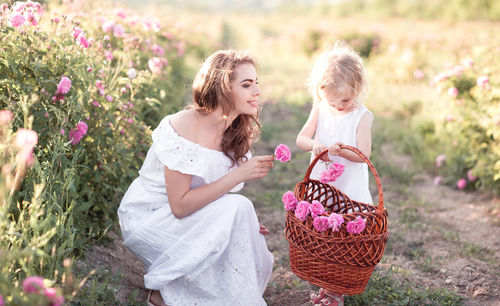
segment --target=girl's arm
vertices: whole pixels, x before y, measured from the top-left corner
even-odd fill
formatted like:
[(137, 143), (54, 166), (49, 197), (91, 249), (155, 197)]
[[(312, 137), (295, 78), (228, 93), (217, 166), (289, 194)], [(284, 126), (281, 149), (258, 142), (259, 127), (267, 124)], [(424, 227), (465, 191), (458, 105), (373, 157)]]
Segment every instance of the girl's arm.
[[(357, 144), (357, 148), (368, 158), (370, 158), (371, 152), (371, 128), (373, 120), (373, 116), (370, 112), (365, 112), (361, 118), (358, 126), (356, 134)], [(329, 148), (329, 153), (332, 155), (337, 155), (347, 159), (354, 162), (364, 163), (364, 161), (355, 153), (347, 149), (342, 149), (338, 146), (339, 142)]]
[(261, 178), (266, 176), (269, 170), (274, 166), (272, 162), (274, 158), (271, 154), (264, 156), (256, 156), (250, 159), (239, 167), (213, 183), (207, 184), (197, 188), (190, 189), (192, 176), (172, 170), (165, 166), (164, 168), (166, 187), (168, 197), (172, 212), (176, 218), (183, 218), (197, 211), (225, 194), (241, 182)]
[[(319, 114), (318, 107), (314, 104), (308, 119), (301, 130), (297, 136), (296, 141), (296, 145), (301, 149), (305, 151), (312, 151), (316, 157), (320, 152), (324, 151), (327, 147), (322, 144), (318, 141), (312, 138), (316, 131), (317, 123)], [(325, 158), (321, 158), (324, 160), (328, 158), (325, 154)]]

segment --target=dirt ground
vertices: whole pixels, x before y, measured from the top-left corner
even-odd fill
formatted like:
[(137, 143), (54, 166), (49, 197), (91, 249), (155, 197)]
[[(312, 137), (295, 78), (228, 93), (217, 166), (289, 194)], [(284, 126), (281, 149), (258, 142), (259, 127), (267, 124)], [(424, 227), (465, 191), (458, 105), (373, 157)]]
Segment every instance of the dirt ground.
[[(444, 288), (454, 291), (464, 296), (466, 305), (500, 305), (500, 234), (499, 200), (478, 192), (466, 193), (444, 186), (434, 186), (430, 176), (420, 175), (411, 189), (411, 193), (419, 195), (428, 205), (415, 208), (422, 219), (429, 221), (432, 226), (416, 227), (409, 231), (402, 230), (403, 225), (398, 220), (403, 212), (391, 206), (390, 201), (402, 196), (391, 190), (384, 192), (390, 216), (390, 238), (395, 240), (392, 247), (393, 252), (387, 252), (378, 268), (387, 269), (399, 269), (410, 272), (401, 274), (401, 279), (412, 283), (415, 287)], [(288, 268), (288, 244), (284, 235), (285, 215), (283, 211), (268, 208), (258, 209), (260, 221), (270, 229), (271, 233), (267, 238), (269, 248), (275, 255), (275, 269), (264, 297), (269, 305), (310, 305), (309, 298), (316, 288), (296, 277)], [(128, 297), (133, 290), (139, 288), (138, 300), (144, 300), (146, 296), (142, 276), (144, 272), (141, 262), (128, 250), (123, 245), (118, 234), (110, 232), (111, 243), (105, 246), (97, 245), (93, 247), (82, 264), (90, 264), (95, 268), (99, 267), (109, 269), (111, 273), (120, 275), (120, 285), (115, 292), (117, 299), (126, 303)], [(424, 265), (419, 255), (429, 259), (430, 264)], [(416, 249), (424, 251), (412, 256), (406, 256)], [(447, 233), (457, 233), (452, 237), (446, 237)], [(384, 186), (391, 183), (383, 180)]]
[[(447, 289), (463, 296), (465, 305), (500, 305), (500, 199), (482, 192), (463, 192), (447, 186), (435, 186), (431, 176), (421, 171), (411, 179), (409, 184), (403, 184), (379, 171), (384, 189), (385, 205), (389, 213), (389, 239), (383, 259), (377, 266), (378, 271), (393, 271), (397, 280), (411, 284), (413, 288)], [(275, 265), (272, 277), (264, 296), (269, 305), (285, 305), (289, 306), (310, 305), (310, 295), (318, 289), (295, 276), (288, 267), (288, 245), (284, 233), (285, 214), (283, 208), (256, 204), (256, 209), (261, 223), (267, 226), (271, 233), (267, 237), (268, 246), (275, 256)], [(77, 264), (80, 269), (106, 269), (117, 279), (113, 289), (116, 298), (124, 304), (130, 304), (131, 292), (139, 289), (134, 301), (145, 301), (147, 292), (144, 288), (142, 276), (144, 272), (142, 264), (131, 252), (124, 247), (119, 234), (113, 231), (108, 234), (111, 242), (105, 245), (94, 245), (84, 259)], [(410, 157), (394, 154), (389, 145), (383, 145), (380, 152), (385, 160), (389, 160), (404, 172), (414, 170)], [(255, 181), (245, 186), (255, 193), (265, 193), (270, 183)], [(278, 195), (287, 190), (280, 190)], [(293, 185), (287, 189), (293, 189)]]

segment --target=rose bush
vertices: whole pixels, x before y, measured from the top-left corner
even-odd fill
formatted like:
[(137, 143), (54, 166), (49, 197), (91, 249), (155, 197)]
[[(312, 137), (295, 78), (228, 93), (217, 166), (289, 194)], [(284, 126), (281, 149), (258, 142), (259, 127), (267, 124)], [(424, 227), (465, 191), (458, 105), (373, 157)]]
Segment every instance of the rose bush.
[[(4, 300), (12, 301), (20, 297), (28, 298), (14, 285), (29, 275), (40, 275), (56, 283), (63, 283), (66, 268), (63, 264), (64, 259), (78, 256), (90, 239), (101, 236), (113, 222), (120, 197), (135, 176), (150, 144), (150, 131), (165, 114), (182, 108), (186, 79), (184, 65), (185, 42), (178, 36), (174, 25), (164, 25), (151, 16), (140, 16), (123, 9), (107, 7), (75, 7), (71, 1), (48, 11), (36, 2), (17, 2), (12, 6), (3, 3), (0, 8), (0, 120), (4, 137), (2, 147), (8, 159), (1, 161), (3, 191), (0, 220), (0, 252), (10, 256), (0, 256), (0, 294)], [(47, 298), (55, 298), (55, 291), (50, 289)], [(24, 135), (15, 139), (7, 135)], [(74, 290), (70, 286), (66, 294)]]

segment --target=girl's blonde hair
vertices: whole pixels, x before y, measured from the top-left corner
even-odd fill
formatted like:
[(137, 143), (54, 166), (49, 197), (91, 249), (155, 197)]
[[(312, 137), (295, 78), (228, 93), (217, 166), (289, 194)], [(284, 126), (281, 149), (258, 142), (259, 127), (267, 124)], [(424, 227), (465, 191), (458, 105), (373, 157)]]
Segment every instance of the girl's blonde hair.
[[(193, 104), (188, 107), (192, 108), (203, 114), (209, 113), (215, 110), (220, 106), (222, 109), (222, 115), (227, 117), (235, 107), (234, 102), (231, 97), (231, 81), (235, 79), (235, 70), (239, 65), (246, 64), (250, 64), (256, 67), (255, 61), (250, 56), (243, 53), (232, 50), (219, 50), (209, 56), (204, 62), (196, 75), (192, 85), (193, 93)], [(222, 143), (222, 149), (225, 155), (229, 157), (233, 162), (239, 165), (246, 160), (245, 154), (249, 151), (251, 142), (256, 139), (260, 132), (260, 126), (257, 115), (240, 114), (224, 132)]]
[(342, 41), (337, 41), (332, 50), (326, 51), (321, 54), (316, 61), (311, 71), (308, 84), (310, 93), (313, 97), (314, 103), (319, 103), (322, 99), (321, 91), (328, 91), (337, 95), (341, 95), (349, 93), (355, 98), (354, 103), (355, 107), (360, 107), (362, 95), (366, 92), (366, 78), (361, 57), (346, 43)]

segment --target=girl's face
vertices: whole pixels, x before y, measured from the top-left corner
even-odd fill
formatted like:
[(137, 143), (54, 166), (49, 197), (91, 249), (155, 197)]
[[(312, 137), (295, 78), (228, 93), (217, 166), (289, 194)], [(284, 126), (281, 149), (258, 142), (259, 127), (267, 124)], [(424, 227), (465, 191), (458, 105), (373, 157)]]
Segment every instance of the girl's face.
[(256, 68), (251, 64), (241, 64), (234, 70), (235, 78), (230, 82), (231, 90), (231, 95), (235, 108), (236, 115), (242, 114), (257, 115), (258, 105), (258, 97), (261, 92), (258, 85)]
[(353, 94), (349, 91), (341, 92), (337, 92), (330, 90), (321, 90), (321, 95), (323, 99), (331, 106), (340, 112), (345, 113), (349, 112), (354, 109), (354, 104), (355, 98)]

